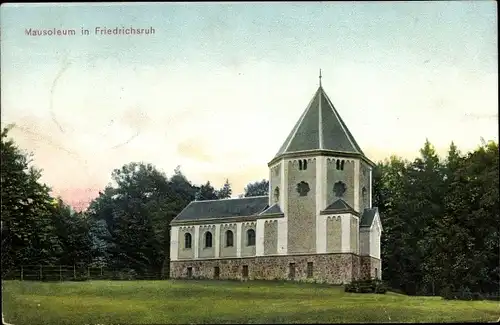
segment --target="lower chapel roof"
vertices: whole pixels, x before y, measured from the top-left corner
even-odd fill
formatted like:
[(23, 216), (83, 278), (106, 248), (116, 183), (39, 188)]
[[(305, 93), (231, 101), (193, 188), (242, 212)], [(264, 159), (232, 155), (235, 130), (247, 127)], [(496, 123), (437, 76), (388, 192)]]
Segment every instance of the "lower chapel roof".
[[(278, 204), (268, 205), (269, 200), (269, 196), (257, 196), (255, 197), (250, 197), (234, 199), (208, 200), (202, 201), (193, 201), (176, 216), (172, 221), (172, 225), (185, 223), (194, 224), (204, 222), (219, 222), (223, 220), (229, 222), (238, 220), (238, 219), (247, 217), (256, 219), (263, 218), (277, 218), (285, 216), (283, 212)], [(327, 207), (321, 214), (332, 214), (349, 213), (360, 215), (342, 199), (338, 199)], [(360, 227), (370, 227), (377, 211), (377, 207), (370, 209), (365, 209), (361, 216)]]
[(201, 201), (193, 201), (173, 219), (172, 223), (190, 221), (213, 220), (231, 218), (266, 216), (282, 216), (283, 214), (278, 204), (268, 206), (269, 196), (256, 196), (254, 197), (250, 197), (234, 199), (209, 200)]

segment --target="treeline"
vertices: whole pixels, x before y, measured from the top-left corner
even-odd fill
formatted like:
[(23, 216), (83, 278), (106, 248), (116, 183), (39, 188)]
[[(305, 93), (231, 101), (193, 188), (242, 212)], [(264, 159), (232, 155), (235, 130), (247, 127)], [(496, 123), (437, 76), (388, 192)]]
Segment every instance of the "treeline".
[[(106, 187), (90, 204), (87, 210), (82, 212), (75, 212), (59, 198), (50, 197), (50, 188), (40, 182), (41, 172), (31, 165), (30, 155), (23, 153), (13, 140), (8, 138), (8, 129), (4, 128), (1, 134), (1, 201), (2, 223), (2, 277), (21, 265), (85, 265), (91, 267), (105, 267), (114, 269), (131, 270), (138, 274), (160, 274), (168, 275), (168, 264), (170, 236), (169, 223), (191, 200), (208, 200), (229, 198), (233, 194), (229, 180), (220, 189), (216, 189), (208, 182), (200, 186), (194, 185), (182, 173), (178, 167), (170, 178), (150, 164), (142, 163), (130, 163), (112, 172), (113, 184)], [(244, 196), (267, 195), (268, 181), (264, 180), (260, 182), (251, 183), (246, 187)]]
[(449, 296), (450, 294), (481, 293), (498, 293), (500, 286), (500, 265), (499, 166), (499, 152), (498, 143), (484, 143), (474, 151), (466, 154), (461, 154), (452, 142), (446, 159), (440, 159), (428, 140), (420, 151), (420, 156), (411, 162), (394, 156), (377, 166), (373, 179), (374, 189), (374, 205), (379, 207), (382, 217), (384, 232), (382, 238), (383, 277), (393, 288), (397, 288), (408, 294)]
[[(391, 287), (409, 294), (442, 295), (455, 291), (494, 292), (500, 287), (499, 248), (500, 239), (499, 192), (499, 152), (497, 143), (484, 143), (472, 152), (462, 155), (452, 143), (446, 159), (440, 159), (430, 143), (426, 142), (419, 157), (410, 162), (394, 156), (378, 164), (374, 171), (373, 205), (379, 207), (384, 229), (382, 240), (383, 277)], [(169, 178), (149, 163), (130, 163), (112, 172), (113, 184), (106, 187), (84, 212), (74, 212), (62, 200), (50, 197), (50, 189), (39, 181), (42, 172), (30, 166), (29, 155), (23, 153), (8, 136), (5, 128), (2, 132), (1, 153), (2, 265), (2, 275), (16, 267), (29, 264), (84, 264), (88, 266), (133, 270), (136, 274), (155, 273), (168, 275), (169, 241), (169, 222), (192, 200), (207, 200), (229, 198), (233, 194), (229, 180), (220, 189), (216, 189), (208, 182), (198, 186), (189, 181), (178, 167)], [(247, 184), (244, 196), (268, 195), (268, 184), (267, 180)]]

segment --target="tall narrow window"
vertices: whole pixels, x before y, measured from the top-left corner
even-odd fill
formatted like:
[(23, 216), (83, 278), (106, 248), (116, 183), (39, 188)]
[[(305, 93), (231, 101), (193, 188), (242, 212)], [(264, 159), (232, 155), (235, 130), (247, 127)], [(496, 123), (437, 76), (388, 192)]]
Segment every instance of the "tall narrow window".
[(226, 247), (233, 247), (234, 238), (233, 233), (231, 230), (227, 230), (226, 233)]
[(367, 191), (365, 187), (363, 187), (362, 190), (362, 200), (363, 204), (366, 204), (367, 202)]
[(344, 170), (344, 160), (341, 161), (340, 169), (343, 170)]
[(303, 162), (303, 170), (306, 170), (307, 168), (307, 160), (304, 159)]
[(247, 232), (247, 246), (255, 246), (255, 231), (253, 229), (249, 229)]
[(191, 249), (192, 243), (192, 237), (190, 233), (185, 233), (184, 238), (184, 247), (187, 249)]
[(248, 265), (243, 265), (242, 270), (242, 277), (244, 278), (248, 278), (249, 273), (248, 269)]
[(279, 197), (280, 193), (279, 191), (279, 187), (276, 187), (274, 191), (274, 202), (277, 203), (279, 202)]
[(295, 276), (295, 263), (290, 263), (289, 266), (289, 279), (294, 280)]
[(192, 267), (187, 267), (187, 277), (189, 278), (193, 277), (192, 276), (193, 271), (192, 273)]
[(378, 270), (379, 269), (375, 268), (375, 278), (378, 279)]
[(220, 275), (220, 269), (217, 265), (215, 268), (214, 266), (214, 279), (219, 279)]
[(336, 160), (336, 169), (339, 170), (340, 168), (340, 160)]
[(307, 276), (308, 278), (312, 278), (313, 276), (313, 262), (308, 262), (307, 265)]
[(303, 169), (302, 160), (299, 160), (299, 170), (302, 170)]
[(205, 247), (208, 248), (212, 247), (212, 236), (211, 232), (207, 231), (205, 234)]

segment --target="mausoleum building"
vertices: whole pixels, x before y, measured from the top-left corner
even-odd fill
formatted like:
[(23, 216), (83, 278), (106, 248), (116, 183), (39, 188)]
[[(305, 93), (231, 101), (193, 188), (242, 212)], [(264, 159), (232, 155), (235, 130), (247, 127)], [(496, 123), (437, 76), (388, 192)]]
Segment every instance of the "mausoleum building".
[(269, 163), (269, 195), (265, 196), (207, 201), (192, 201), (171, 223), (170, 264), (170, 278), (260, 279), (275, 280), (279, 279), (315, 281), (339, 284), (362, 278), (381, 278), (380, 248), (382, 227), (378, 209), (372, 206), (372, 172), (374, 165), (364, 154), (322, 87), (320, 78), (320, 86), (279, 150)]

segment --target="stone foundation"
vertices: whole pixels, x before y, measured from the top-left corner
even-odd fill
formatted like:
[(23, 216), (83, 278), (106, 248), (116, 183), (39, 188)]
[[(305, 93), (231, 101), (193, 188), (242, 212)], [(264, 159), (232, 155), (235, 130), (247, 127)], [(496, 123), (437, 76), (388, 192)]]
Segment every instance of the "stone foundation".
[(362, 276), (362, 278), (376, 278), (381, 279), (381, 260), (370, 256), (361, 256), (360, 259), (360, 273)]
[[(287, 280), (321, 282), (336, 284), (348, 283), (354, 280), (362, 278), (375, 277), (375, 268), (380, 276), (380, 260), (372, 257), (345, 253), (332, 254), (298, 255), (286, 255), (234, 258), (176, 261), (170, 261), (170, 277), (174, 279), (189, 278), (189, 268), (191, 268), (191, 278), (219, 279), (224, 280), (236, 279), (263, 280)], [(244, 275), (246, 268), (249, 275)]]

